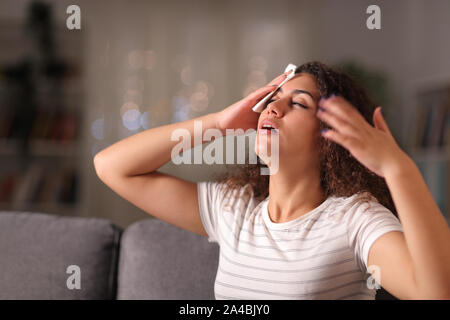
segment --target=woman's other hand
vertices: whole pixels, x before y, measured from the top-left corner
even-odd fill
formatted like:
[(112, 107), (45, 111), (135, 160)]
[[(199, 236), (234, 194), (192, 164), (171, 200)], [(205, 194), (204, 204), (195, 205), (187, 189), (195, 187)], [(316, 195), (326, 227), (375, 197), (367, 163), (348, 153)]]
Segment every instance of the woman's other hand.
[(399, 147), (392, 134), (381, 112), (381, 107), (376, 108), (373, 115), (373, 120), (374, 126), (368, 123), (355, 107), (350, 104), (343, 96), (333, 95), (329, 98), (319, 100), (319, 109), (317, 113), (318, 118), (328, 124), (332, 129), (326, 130), (322, 132), (322, 136), (339, 144), (348, 150), (356, 159), (370, 170), (380, 176), (385, 178), (387, 174), (397, 171), (412, 161), (403, 150)]

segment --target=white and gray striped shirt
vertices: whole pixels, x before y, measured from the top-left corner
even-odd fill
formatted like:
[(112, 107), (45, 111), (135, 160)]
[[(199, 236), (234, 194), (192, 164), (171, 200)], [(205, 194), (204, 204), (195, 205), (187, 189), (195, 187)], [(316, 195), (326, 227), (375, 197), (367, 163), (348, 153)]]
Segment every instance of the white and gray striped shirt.
[(370, 247), (378, 237), (390, 231), (403, 231), (400, 221), (391, 212), (368, 193), (356, 194), (350, 197), (330, 197), (315, 209), (293, 220), (281, 223), (275, 223), (270, 219), (267, 208), (269, 197), (261, 202), (256, 201), (249, 186), (236, 190), (228, 190), (223, 184), (216, 182), (197, 182), (199, 209), (203, 225), (208, 235), (208, 241), (218, 243), (221, 251), (214, 289), (216, 299), (335, 299), (375, 299), (376, 290), (367, 288), (367, 279), (370, 275), (367, 271), (367, 261)]

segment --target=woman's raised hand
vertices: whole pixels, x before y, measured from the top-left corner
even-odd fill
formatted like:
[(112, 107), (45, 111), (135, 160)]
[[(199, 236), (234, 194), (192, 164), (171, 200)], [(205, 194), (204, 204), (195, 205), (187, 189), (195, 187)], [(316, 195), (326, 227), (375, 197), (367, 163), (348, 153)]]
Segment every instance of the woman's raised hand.
[(280, 75), (267, 84), (267, 85), (256, 90), (241, 100), (240, 100), (228, 107), (217, 113), (217, 128), (223, 132), (227, 129), (243, 129), (244, 131), (248, 129), (257, 129), (257, 125), (260, 113), (254, 112), (252, 109), (255, 105), (269, 93), (277, 88), (280, 83), (286, 79), (288, 72)]
[(348, 150), (357, 160), (374, 173), (384, 178), (390, 173), (398, 171), (411, 163), (412, 159), (399, 147), (388, 126), (381, 112), (381, 107), (376, 108), (373, 115), (373, 120), (374, 126), (367, 122), (363, 116), (359, 113), (355, 107), (342, 96), (333, 95), (328, 98), (322, 98), (319, 102), (319, 110), (317, 113), (317, 117), (329, 125), (332, 129), (322, 131), (322, 136), (339, 144)]

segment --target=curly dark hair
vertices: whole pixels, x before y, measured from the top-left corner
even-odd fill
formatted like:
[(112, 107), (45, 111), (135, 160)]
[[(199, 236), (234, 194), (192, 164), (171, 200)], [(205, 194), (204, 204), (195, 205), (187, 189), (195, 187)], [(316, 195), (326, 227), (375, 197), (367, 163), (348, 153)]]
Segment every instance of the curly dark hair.
[[(326, 198), (330, 196), (343, 197), (348, 197), (358, 193), (367, 192), (377, 199), (379, 203), (386, 207), (397, 217), (397, 212), (385, 180), (368, 169), (355, 159), (347, 149), (328, 139), (321, 137), (319, 141), (320, 176), (322, 188)], [(367, 92), (357, 81), (346, 74), (317, 61), (312, 61), (297, 67), (294, 74), (307, 73), (314, 77), (321, 96), (329, 97), (332, 93), (337, 93), (342, 96), (354, 106), (368, 122), (372, 124), (372, 116), (376, 106), (371, 100)], [(216, 180), (226, 184), (231, 189), (243, 187), (248, 184), (252, 187), (256, 200), (264, 200), (269, 195), (269, 175), (260, 175), (261, 169), (266, 164), (258, 162), (257, 164), (245, 164), (237, 167), (238, 171), (232, 170), (216, 176)], [(320, 129), (329, 128), (327, 124), (320, 120)]]

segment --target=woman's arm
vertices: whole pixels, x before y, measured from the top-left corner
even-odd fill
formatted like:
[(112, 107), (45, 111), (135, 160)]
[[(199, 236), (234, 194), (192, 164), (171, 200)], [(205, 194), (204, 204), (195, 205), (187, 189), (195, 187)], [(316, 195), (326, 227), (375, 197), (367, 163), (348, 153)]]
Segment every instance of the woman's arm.
[(450, 233), (447, 223), (434, 200), (425, 183), (418, 168), (410, 158), (407, 157), (398, 161), (398, 165), (387, 172), (385, 178), (402, 224), (406, 240), (411, 256), (416, 284), (419, 296), (425, 299), (432, 297), (439, 299), (450, 299)]
[[(99, 152), (94, 159), (95, 167), (99, 176), (104, 176), (108, 174), (112, 174), (124, 176), (134, 176), (149, 173), (155, 171), (170, 160), (171, 160), (172, 150), (180, 141), (171, 139), (173, 133), (177, 130), (184, 130), (187, 136), (191, 138), (189, 142), (190, 148), (204, 142), (203, 137), (203, 133), (209, 129), (217, 129), (217, 113), (212, 113), (207, 115), (194, 119), (149, 129), (121, 140)], [(202, 130), (196, 134), (201, 136), (194, 140), (194, 122), (201, 123)]]
[(328, 123), (333, 129), (322, 133), (325, 138), (332, 140), (346, 148), (353, 156), (370, 170), (385, 179), (394, 202), (404, 233), (391, 232), (377, 239), (372, 246), (369, 255), (369, 263), (380, 267), (383, 287), (389, 288), (407, 298), (430, 299), (450, 299), (450, 231), (444, 218), (428, 189), (417, 167), (404, 151), (400, 149), (390, 131), (381, 113), (380, 107), (375, 110), (373, 117), (374, 127), (368, 123), (356, 109), (341, 96), (333, 96), (318, 103), (323, 109), (316, 115), (322, 120)]
[(129, 137), (110, 146), (96, 155), (94, 162), (96, 172), (101, 181), (117, 194), (137, 207), (156, 218), (191, 232), (205, 236), (208, 236), (202, 224), (198, 208), (197, 189), (196, 183), (155, 171), (161, 166), (171, 159), (172, 149), (179, 141), (172, 141), (171, 137), (174, 130), (180, 129), (191, 135), (190, 143), (200, 143), (203, 139), (194, 139), (194, 121), (201, 121), (204, 130), (215, 128), (215, 113), (200, 118), (150, 129)]

